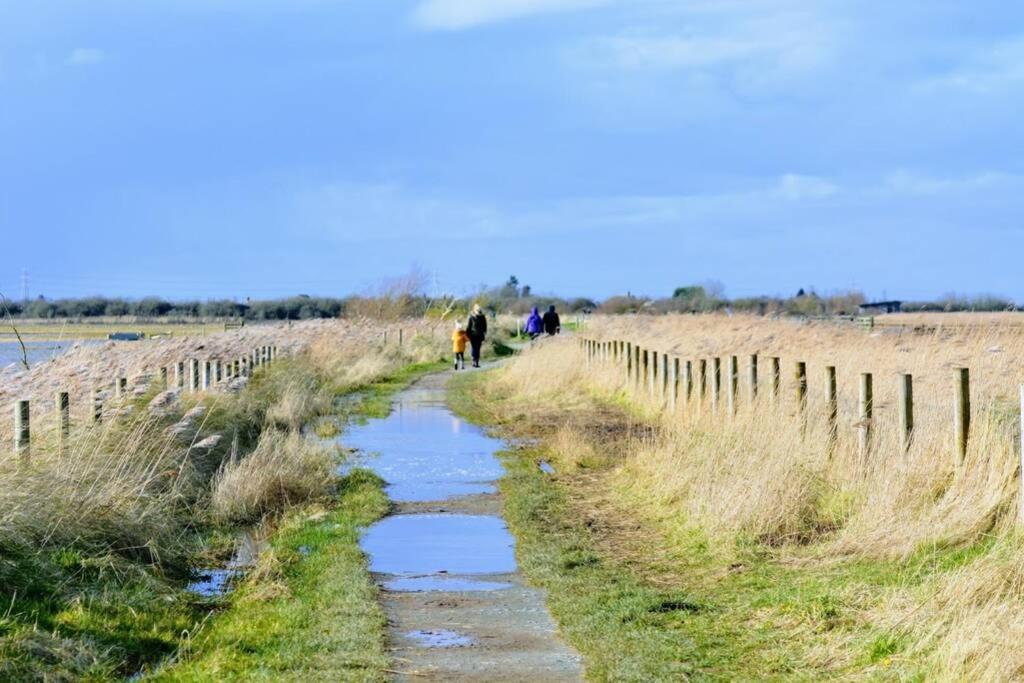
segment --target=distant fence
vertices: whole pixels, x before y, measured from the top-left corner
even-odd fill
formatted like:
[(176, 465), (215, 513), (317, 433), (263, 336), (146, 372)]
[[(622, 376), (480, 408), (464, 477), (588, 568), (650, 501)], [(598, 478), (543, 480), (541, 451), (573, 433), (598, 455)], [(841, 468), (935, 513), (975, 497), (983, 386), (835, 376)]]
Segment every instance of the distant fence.
[[(178, 360), (169, 366), (159, 367), (155, 375), (148, 375), (165, 388), (193, 392), (209, 392), (237, 377), (250, 377), (258, 368), (272, 364), (279, 358), (277, 346), (266, 345), (255, 347), (249, 352), (232, 359), (216, 358)], [(104, 421), (106, 403), (122, 404), (126, 401), (132, 386), (126, 376), (116, 375), (110, 383), (94, 387), (87, 400), (92, 400), (88, 420), (95, 424)], [(25, 461), (30, 457), (33, 409), (28, 398), (14, 402), (14, 453)], [(66, 391), (57, 391), (53, 404), (53, 419), (57, 427), (57, 451), (62, 454), (66, 451), (71, 427), (71, 394)]]
[[(736, 355), (696, 359), (685, 359), (645, 348), (624, 340), (600, 340), (580, 336), (577, 341), (584, 353), (587, 368), (604, 363), (619, 368), (628, 386), (646, 393), (672, 413), (700, 408), (707, 403), (712, 413), (735, 416), (740, 402), (740, 358)], [(969, 368), (956, 366), (951, 372), (951, 455), (957, 468), (964, 462), (971, 433), (971, 397)], [(746, 356), (743, 378), (747, 400), (752, 404), (763, 391), (773, 405), (785, 400), (782, 394), (782, 366), (779, 356), (762, 358), (756, 354)], [(858, 380), (857, 413), (858, 451), (863, 459), (871, 451), (874, 437), (874, 378), (872, 373), (860, 373)], [(913, 375), (903, 372), (898, 378), (897, 399), (899, 449), (904, 453), (909, 452), (914, 436), (914, 408)], [(825, 366), (825, 389), (826, 449), (833, 448), (838, 438), (839, 421), (837, 376), (835, 366)], [(807, 427), (808, 381), (807, 363), (797, 360), (793, 365), (792, 400), (801, 431)], [(1024, 431), (1024, 385), (1020, 386), (1020, 423)], [(1018, 513), (1019, 519), (1024, 522), (1024, 481)], [(1020, 472), (1024, 474), (1024, 440), (1020, 445)]]

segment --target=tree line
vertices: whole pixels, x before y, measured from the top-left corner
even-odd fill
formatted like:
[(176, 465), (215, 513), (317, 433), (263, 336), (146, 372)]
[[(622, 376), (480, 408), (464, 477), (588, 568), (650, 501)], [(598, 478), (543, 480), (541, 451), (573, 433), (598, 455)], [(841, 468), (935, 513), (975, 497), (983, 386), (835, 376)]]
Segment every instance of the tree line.
[[(467, 297), (425, 295), (421, 277), (395, 280), (377, 293), (344, 297), (319, 297), (300, 295), (287, 298), (240, 302), (229, 299), (172, 301), (158, 297), (136, 299), (101, 297), (49, 299), (42, 297), (26, 302), (5, 301), (8, 313), (15, 318), (45, 319), (114, 317), (161, 318), (234, 318), (253, 321), (301, 320), (344, 316), (395, 319), (406, 317), (428, 317), (445, 318), (461, 316), (476, 302), (490, 312), (526, 315), (533, 307), (543, 310), (552, 305), (563, 313), (654, 314), (729, 311), (762, 315), (856, 315), (867, 300), (861, 291), (849, 291), (824, 295), (802, 289), (790, 297), (763, 296), (727, 298), (721, 284), (709, 283), (677, 287), (670, 297), (657, 298), (628, 294), (612, 296), (600, 301), (585, 297), (566, 298), (535, 294), (529, 285), (521, 285), (514, 275), (505, 284), (497, 287), (481, 287), (477, 293)], [(902, 310), (907, 312), (974, 311), (1004, 311), (1017, 309), (1014, 302), (1003, 297), (988, 295), (969, 297), (951, 294), (932, 301), (903, 302)]]

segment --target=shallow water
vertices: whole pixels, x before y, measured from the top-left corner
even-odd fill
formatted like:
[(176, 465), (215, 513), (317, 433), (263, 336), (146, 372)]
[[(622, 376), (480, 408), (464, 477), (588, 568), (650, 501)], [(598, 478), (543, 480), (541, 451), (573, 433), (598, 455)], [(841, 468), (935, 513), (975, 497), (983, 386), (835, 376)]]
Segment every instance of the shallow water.
[(452, 497), (495, 492), (493, 481), (502, 476), (503, 470), (494, 453), (502, 447), (502, 442), (487, 436), (477, 427), (467, 423), (450, 412), (443, 403), (443, 391), (410, 390), (400, 395), (390, 416), (353, 427), (340, 438), (344, 445), (360, 450), (353, 464), (372, 469), (388, 483), (387, 493), (392, 500), (403, 502), (444, 500)]
[(420, 647), (435, 648), (446, 648), (470, 646), (475, 642), (473, 638), (447, 629), (442, 629), (438, 630), (417, 630), (408, 632), (405, 635), (417, 643)]
[(496, 581), (490, 581), (458, 577), (453, 577), (433, 575), (398, 578), (386, 581), (382, 584), (385, 590), (396, 592), (462, 592), (502, 590), (512, 587), (511, 583)]
[(513, 538), (499, 513), (502, 505), (496, 496), (470, 496), (494, 491), (503, 470), (495, 454), (505, 444), (453, 415), (445, 405), (445, 376), (437, 375), (424, 379), (419, 388), (401, 393), (391, 416), (355, 426), (341, 438), (343, 445), (362, 450), (355, 464), (375, 470), (388, 484), (388, 495), (398, 503), (396, 513), (372, 526), (360, 540), (378, 584), (389, 625), (391, 652), (399, 666), (397, 680), (581, 681), (580, 657), (557, 638), (555, 625), (545, 609), (543, 591), (526, 585), (516, 566)]
[(268, 546), (264, 533), (261, 529), (253, 528), (244, 530), (240, 535), (231, 560), (223, 567), (200, 568), (194, 571), (193, 580), (186, 586), (187, 590), (203, 597), (215, 597), (226, 594), (233, 586), (233, 580), (255, 565), (260, 555)]
[[(29, 364), (33, 365), (60, 356), (71, 347), (76, 344), (86, 344), (90, 342), (65, 341), (57, 342), (51, 341), (41, 342), (26, 341), (25, 345)], [(17, 341), (5, 341), (0, 341), (0, 369), (12, 364), (20, 365), (22, 360), (22, 352), (21, 347)], [(95, 344), (100, 342), (91, 342)]]
[(459, 514), (416, 514), (389, 516), (373, 526), (364, 537), (362, 543), (364, 550), (370, 555), (370, 571), (396, 575), (448, 574), (453, 575), (510, 573), (517, 570), (513, 550), (514, 541), (502, 519), (497, 517)]

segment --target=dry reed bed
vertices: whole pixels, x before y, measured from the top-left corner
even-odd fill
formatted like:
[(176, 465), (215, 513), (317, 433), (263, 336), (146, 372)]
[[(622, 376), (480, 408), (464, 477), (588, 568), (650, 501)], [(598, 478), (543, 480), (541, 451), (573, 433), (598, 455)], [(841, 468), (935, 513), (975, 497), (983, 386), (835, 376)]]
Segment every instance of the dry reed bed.
[[(66, 454), (58, 454), (49, 413), (35, 417), (32, 450), (26, 464), (3, 447), (0, 459), (0, 549), (22, 553), (38, 548), (68, 545), (141, 557), (146, 562), (174, 561), (185, 550), (179, 538), (191, 521), (212, 518), (253, 521), (286, 502), (307, 499), (330, 484), (335, 455), (295, 435), (310, 416), (331, 411), (335, 394), (369, 383), (409, 363), (436, 359), (447, 342), (433, 341), (428, 331), (412, 335), (403, 347), (381, 345), (377, 326), (342, 323), (311, 325), (294, 344), (304, 344), (305, 354), (280, 369), (276, 364), (263, 372), (256, 386), (235, 396), (214, 392), (184, 395), (183, 404), (170, 415), (154, 414), (136, 402), (134, 409), (98, 424), (73, 422)], [(188, 408), (199, 403), (208, 409), (191, 444), (216, 431), (225, 436), (218, 448), (197, 450), (171, 436), (167, 428)], [(249, 457), (238, 457), (231, 446), (232, 436), (240, 432), (257, 440)], [(131, 359), (140, 363), (159, 354), (161, 345), (156, 349), (137, 348)], [(118, 362), (101, 354), (97, 358), (101, 366)], [(408, 323), (407, 329), (421, 329), (417, 323)], [(0, 579), (6, 567), (0, 561)]]
[[(911, 642), (905, 654), (926, 661), (937, 677), (947, 679), (1009, 680), (1023, 676), (1024, 654), (1010, 644), (1024, 639), (1024, 551), (1016, 529), (1019, 477), (1017, 392), (1023, 377), (1024, 332), (1014, 327), (942, 330), (929, 334), (865, 332), (856, 328), (734, 316), (594, 318), (586, 336), (607, 340), (620, 339), (687, 360), (723, 357), (723, 395), (720, 410), (713, 415), (707, 402), (669, 414), (660, 400), (627, 383), (624, 365), (599, 362), (587, 366), (584, 352), (570, 343), (545, 344), (523, 355), (498, 381), (525, 402), (571, 413), (581, 394), (623, 395), (640, 410), (640, 419), (658, 424), (656, 435), (616, 444), (614, 471), (608, 481), (623, 507), (654, 523), (671, 529), (701, 528), (727, 555), (738, 537), (755, 538), (781, 560), (815, 566), (849, 559), (903, 561), (930, 548), (967, 547), (987, 540), (995, 546), (958, 570), (937, 574), (922, 587), (866, 597), (865, 620)], [(959, 465), (953, 442), (953, 367), (970, 367), (973, 421), (966, 459)], [(873, 447), (865, 459), (857, 448), (857, 377), (862, 372), (874, 373), (875, 411)], [(915, 436), (908, 455), (901, 453), (896, 416), (897, 376), (905, 372), (914, 374)], [(840, 399), (838, 440), (830, 450), (826, 425), (825, 368), (836, 365)], [(568, 420), (559, 437), (567, 460), (602, 448), (599, 435), (579, 433)], [(739, 409), (733, 418), (724, 409), (725, 358), (739, 356)], [(806, 431), (798, 422), (794, 366), (797, 361), (807, 362), (809, 387)], [(767, 398), (765, 357), (782, 357), (781, 400), (773, 405)], [(744, 381), (747, 358), (753, 353), (762, 357), (760, 398), (750, 403)], [(821, 659), (850, 664), (843, 644), (822, 637)]]
[(89, 417), (91, 392), (96, 388), (109, 387), (117, 376), (127, 377), (131, 387), (134, 379), (156, 372), (159, 367), (172, 367), (174, 363), (191, 359), (235, 359), (261, 345), (276, 345), (281, 355), (295, 354), (308, 348), (315, 339), (328, 338), (371, 346), (381, 342), (384, 329), (392, 329), (390, 343), (397, 343), (396, 329), (403, 328), (410, 341), (417, 336), (442, 339), (446, 334), (437, 324), (421, 320), (411, 320), (388, 323), (365, 320), (313, 320), (293, 323), (254, 324), (234, 331), (222, 332), (199, 337), (163, 338), (131, 342), (107, 342), (100, 344), (80, 344), (51, 360), (35, 364), (27, 372), (14, 365), (0, 370), (0, 415), (8, 416), (0, 420), (0, 453), (6, 454), (11, 440), (13, 402), (20, 399), (29, 399), (33, 405), (33, 414), (43, 419), (33, 419), (33, 431), (38, 423), (43, 429), (50, 426), (55, 391), (70, 392), (72, 423), (83, 424)]

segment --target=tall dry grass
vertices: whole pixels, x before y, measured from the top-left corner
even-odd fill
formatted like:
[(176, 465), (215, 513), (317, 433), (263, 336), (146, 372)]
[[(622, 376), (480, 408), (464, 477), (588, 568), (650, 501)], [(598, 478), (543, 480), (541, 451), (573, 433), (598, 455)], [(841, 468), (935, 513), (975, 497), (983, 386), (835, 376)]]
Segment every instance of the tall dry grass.
[(220, 521), (238, 525), (257, 523), (265, 516), (297, 503), (304, 503), (324, 496), (327, 492), (324, 483), (331, 480), (339, 461), (338, 452), (297, 433), (272, 430), (262, 435), (256, 448), (246, 458), (227, 461), (214, 478), (211, 508), (214, 515)]
[[(172, 568), (183, 568), (190, 550), (189, 529), (211, 521), (241, 522), (324, 493), (334, 482), (331, 455), (303, 442), (298, 430), (312, 417), (332, 411), (335, 395), (366, 385), (411, 363), (439, 359), (448, 342), (425, 322), (409, 321), (404, 345), (382, 345), (379, 325), (344, 323), (304, 342), (307, 351), (260, 370), (241, 394), (184, 394), (181, 406), (171, 415), (153, 415), (145, 407), (159, 387), (109, 407), (100, 425), (73, 418), (71, 440), (64, 455), (57, 452), (54, 421), (35, 406), (31, 455), (26, 464), (6, 448), (0, 449), (0, 556), (9, 559), (55, 548), (76, 547), (95, 554), (114, 553)], [(166, 431), (186, 410), (200, 403), (208, 409), (191, 444), (178, 442)], [(16, 590), (18, 561), (0, 561), (0, 582)], [(215, 432), (224, 438), (215, 449), (199, 451), (191, 446)], [(238, 437), (241, 448), (231, 459), (231, 443)]]
[[(1014, 532), (1019, 489), (1017, 393), (1023, 377), (1024, 332), (1015, 327), (956, 328), (926, 333), (865, 332), (856, 328), (726, 316), (595, 318), (587, 335), (600, 339), (620, 339), (685, 359), (723, 357), (723, 395), (717, 412), (696, 397), (670, 415), (661, 399), (627, 382), (624, 366), (600, 361), (587, 368), (584, 354), (572, 343), (543, 344), (522, 356), (497, 380), (504, 391), (520, 400), (525, 410), (555, 410), (564, 417), (589, 394), (627, 402), (637, 423), (655, 424), (654, 433), (633, 428), (634, 437), (614, 440), (612, 486), (626, 507), (668, 526), (695, 526), (710, 534), (720, 548), (734, 547), (737, 538), (750, 538), (781, 553), (797, 548), (802, 561), (903, 561), (930, 548), (970, 547), (997, 537), (1000, 549), (954, 573), (938, 575), (923, 591), (910, 595), (901, 592), (880, 610), (878, 621), (913, 634), (913, 651), (930, 657), (939, 677), (1003, 680), (1023, 675), (1024, 657), (1005, 645), (1024, 636), (1024, 554)], [(952, 422), (954, 366), (971, 369), (973, 416), (971, 438), (964, 462), (955, 457)], [(602, 434), (593, 425), (583, 434), (565, 417), (555, 440), (569, 467), (602, 451)], [(875, 392), (872, 448), (865, 458), (858, 450), (857, 378), (861, 372), (873, 372)], [(912, 448), (905, 455), (900, 448), (896, 404), (898, 375), (905, 371), (914, 375), (915, 430)], [(824, 375), (827, 364), (837, 367), (840, 399), (838, 439), (829, 448)], [(735, 417), (725, 407), (726, 357), (739, 356), (739, 403)], [(806, 361), (810, 383), (805, 430), (796, 409), (795, 362)], [(770, 401), (765, 382), (769, 355), (782, 358), (781, 399)], [(759, 396), (752, 401), (745, 385), (746, 362), (751, 353), (761, 356)]]

